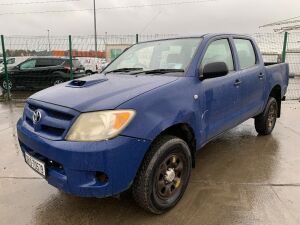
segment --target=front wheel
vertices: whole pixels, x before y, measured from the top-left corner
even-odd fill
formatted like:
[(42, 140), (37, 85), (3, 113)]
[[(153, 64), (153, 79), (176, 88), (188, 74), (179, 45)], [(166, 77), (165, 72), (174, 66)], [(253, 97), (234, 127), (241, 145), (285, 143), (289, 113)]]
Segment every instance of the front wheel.
[(85, 74), (89, 76), (93, 74), (94, 73), (90, 70), (88, 70), (84, 73), (87, 73)]
[(133, 197), (140, 206), (148, 211), (156, 214), (160, 214), (174, 207), (183, 195), (188, 184), (192, 166), (191, 152), (186, 142), (174, 136), (163, 136), (155, 142), (146, 156), (133, 184)]
[(9, 78), (7, 83), (6, 79), (5, 81), (4, 79), (1, 83), (1, 87), (5, 90), (7, 91), (8, 89), (11, 90), (13, 86), (13, 84), (11, 80)]
[(276, 99), (272, 97), (270, 97), (265, 108), (263, 112), (255, 118), (255, 128), (257, 132), (261, 135), (269, 135), (273, 130), (275, 126), (278, 113), (278, 105)]

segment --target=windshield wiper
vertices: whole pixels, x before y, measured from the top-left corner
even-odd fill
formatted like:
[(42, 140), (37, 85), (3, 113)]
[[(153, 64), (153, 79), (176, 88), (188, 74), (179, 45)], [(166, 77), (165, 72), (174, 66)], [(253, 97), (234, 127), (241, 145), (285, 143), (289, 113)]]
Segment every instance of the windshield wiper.
[(121, 69), (117, 69), (106, 72), (105, 74), (116, 72), (129, 72), (137, 70), (143, 70), (143, 68), (119, 68)]
[(132, 73), (133, 75), (142, 73), (149, 74), (162, 74), (169, 73), (180, 72), (184, 72), (184, 70), (182, 69), (152, 69), (154, 70), (149, 70), (141, 71), (134, 73)]

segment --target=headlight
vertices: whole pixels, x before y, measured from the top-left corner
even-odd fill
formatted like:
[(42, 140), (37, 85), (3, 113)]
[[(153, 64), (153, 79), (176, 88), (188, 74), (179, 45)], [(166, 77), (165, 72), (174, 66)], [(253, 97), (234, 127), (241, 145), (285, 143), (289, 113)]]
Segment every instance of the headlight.
[(135, 115), (135, 111), (131, 110), (112, 110), (108, 111), (102, 111), (87, 113), (82, 113), (77, 119), (69, 131), (66, 137), (66, 140), (71, 141), (97, 141), (110, 139), (116, 136), (128, 125)]

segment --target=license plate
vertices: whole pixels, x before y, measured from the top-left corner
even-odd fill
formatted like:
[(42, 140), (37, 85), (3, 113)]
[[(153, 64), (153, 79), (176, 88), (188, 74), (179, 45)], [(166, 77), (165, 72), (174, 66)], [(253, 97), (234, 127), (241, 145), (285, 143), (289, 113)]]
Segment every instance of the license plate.
[(46, 176), (45, 165), (45, 163), (31, 156), (25, 152), (25, 162), (35, 171), (44, 177)]

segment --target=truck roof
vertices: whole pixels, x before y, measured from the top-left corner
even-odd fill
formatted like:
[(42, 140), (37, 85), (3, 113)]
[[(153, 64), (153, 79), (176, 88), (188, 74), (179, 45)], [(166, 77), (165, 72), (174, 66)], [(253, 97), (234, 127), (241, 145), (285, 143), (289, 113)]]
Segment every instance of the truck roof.
[(196, 35), (178, 36), (166, 38), (157, 39), (146, 41), (142, 41), (138, 43), (144, 43), (157, 41), (168, 40), (182, 39), (191, 38), (205, 38), (203, 37), (211, 38), (219, 36), (235, 36), (247, 38), (251, 39), (253, 38), (249, 35), (244, 34), (230, 33), (208, 33), (200, 35)]

